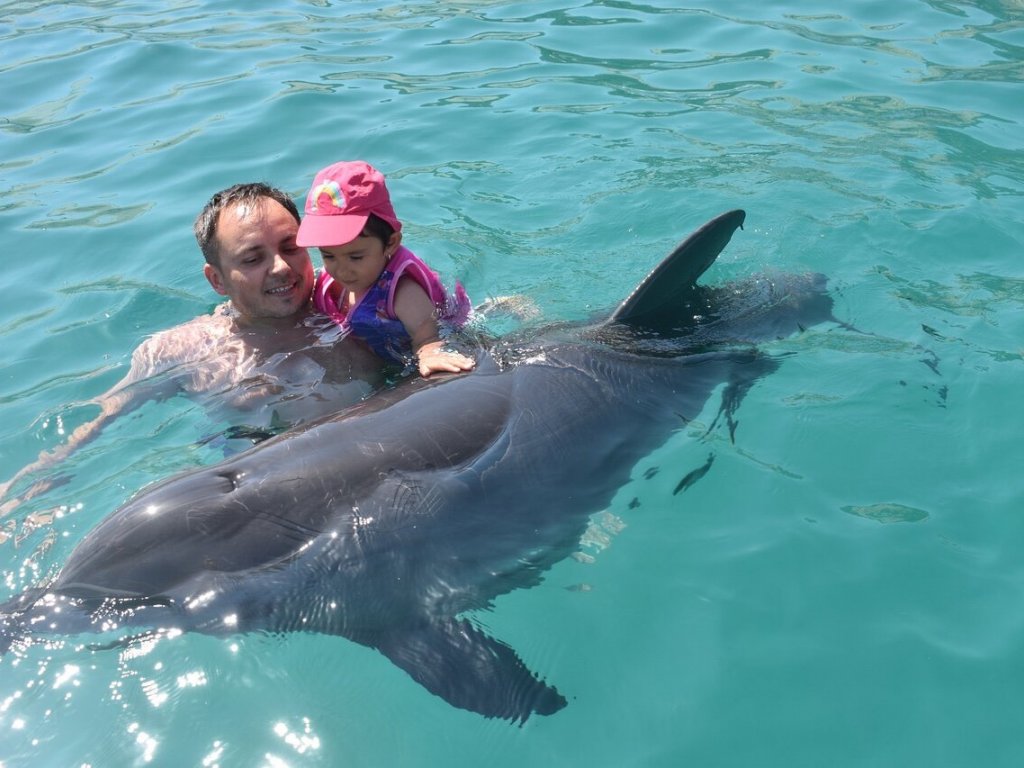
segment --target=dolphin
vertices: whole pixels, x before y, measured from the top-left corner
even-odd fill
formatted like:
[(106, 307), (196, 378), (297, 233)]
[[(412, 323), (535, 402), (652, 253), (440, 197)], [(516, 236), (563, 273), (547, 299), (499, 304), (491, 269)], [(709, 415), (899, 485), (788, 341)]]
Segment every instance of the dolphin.
[(52, 580), (0, 604), (0, 647), (25, 646), (38, 637), (128, 628), (192, 631), (218, 635), (255, 631), (328, 633), (376, 649), (420, 684), (455, 707), (519, 723), (561, 710), (567, 698), (528, 666), (514, 650), (472, 621), (471, 612), (491, 607), (497, 595), (539, 584), (548, 568), (575, 550), (592, 514), (605, 509), (637, 464), (695, 416), (724, 383), (721, 412), (730, 419), (745, 390), (780, 364), (756, 345), (834, 318), (822, 275), (783, 275), (709, 287), (697, 283), (746, 218), (734, 209), (711, 220), (686, 239), (608, 316), (596, 322), (479, 343), (476, 369), (468, 374), (410, 380), (317, 422), (277, 435), (221, 463), (185, 472), (144, 489), (87, 533)]

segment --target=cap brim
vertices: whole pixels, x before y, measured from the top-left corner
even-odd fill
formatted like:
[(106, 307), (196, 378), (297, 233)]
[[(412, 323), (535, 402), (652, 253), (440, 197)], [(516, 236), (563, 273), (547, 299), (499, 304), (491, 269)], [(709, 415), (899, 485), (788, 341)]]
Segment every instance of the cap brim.
[(355, 214), (347, 215), (340, 214), (319, 216), (307, 214), (301, 221), (296, 238), (296, 244), (301, 247), (328, 247), (347, 244), (360, 235), (365, 227), (368, 216)]

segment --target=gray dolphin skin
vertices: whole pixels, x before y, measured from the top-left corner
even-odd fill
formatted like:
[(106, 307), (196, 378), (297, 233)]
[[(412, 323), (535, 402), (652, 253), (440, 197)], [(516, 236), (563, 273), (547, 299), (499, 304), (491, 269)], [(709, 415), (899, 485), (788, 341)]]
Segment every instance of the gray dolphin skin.
[(456, 707), (515, 722), (561, 710), (567, 700), (555, 687), (530, 670), (511, 647), (485, 633), (470, 617), (506, 592), (539, 584), (547, 568), (575, 551), (591, 514), (605, 509), (639, 462), (700, 412), (724, 383), (721, 413), (730, 416), (749, 387), (780, 364), (754, 345), (833, 319), (822, 275), (782, 275), (711, 287), (696, 285), (746, 217), (737, 209), (709, 221), (673, 251), (609, 317), (591, 325), (554, 327), (524, 339), (504, 338), (477, 349), (477, 368), (469, 374), (410, 380), (330, 417), (279, 435), (217, 465), (186, 472), (144, 489), (85, 535), (55, 578), (0, 605), (0, 648), (22, 647), (41, 637), (103, 631), (105, 627), (179, 630), (216, 634), (307, 631), (337, 635), (378, 650), (417, 682)]

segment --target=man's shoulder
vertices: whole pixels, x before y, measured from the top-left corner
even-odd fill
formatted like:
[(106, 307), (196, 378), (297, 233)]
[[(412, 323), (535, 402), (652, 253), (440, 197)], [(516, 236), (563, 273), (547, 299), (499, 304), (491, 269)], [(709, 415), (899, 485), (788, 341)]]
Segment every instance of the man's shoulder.
[(210, 314), (201, 315), (171, 328), (159, 331), (143, 341), (136, 350), (133, 357), (140, 362), (146, 361), (150, 366), (163, 366), (184, 363), (207, 357), (233, 335), (231, 318), (219, 307)]

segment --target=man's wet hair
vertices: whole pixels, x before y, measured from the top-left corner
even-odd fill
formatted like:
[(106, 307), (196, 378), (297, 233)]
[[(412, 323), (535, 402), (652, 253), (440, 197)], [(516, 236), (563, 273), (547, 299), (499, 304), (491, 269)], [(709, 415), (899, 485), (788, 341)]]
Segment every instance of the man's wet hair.
[(300, 214), (293, 200), (282, 191), (263, 182), (254, 182), (235, 185), (214, 194), (206, 204), (196, 219), (194, 225), (194, 235), (207, 263), (220, 270), (219, 244), (217, 238), (217, 226), (220, 213), (227, 208), (239, 204), (253, 206), (266, 199), (270, 199), (279, 203), (293, 216), (297, 223), (301, 222)]

